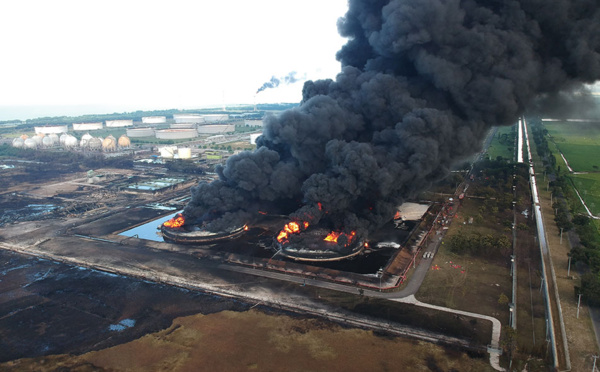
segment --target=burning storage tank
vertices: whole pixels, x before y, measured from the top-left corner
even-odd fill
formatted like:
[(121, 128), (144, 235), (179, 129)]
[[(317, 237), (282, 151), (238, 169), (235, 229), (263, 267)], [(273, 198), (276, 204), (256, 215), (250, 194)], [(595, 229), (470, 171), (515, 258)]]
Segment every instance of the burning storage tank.
[(136, 128), (128, 128), (126, 131), (126, 135), (130, 138), (152, 137), (154, 136), (155, 132), (153, 128), (147, 127), (140, 127)]
[(73, 130), (76, 131), (82, 131), (99, 130), (103, 129), (103, 123), (101, 122), (91, 122), (89, 123), (73, 123)]
[(131, 142), (127, 136), (125, 135), (121, 135), (118, 140), (118, 146), (122, 148), (126, 148), (130, 147), (131, 143)]
[(306, 221), (292, 221), (286, 224), (274, 240), (274, 250), (279, 254), (285, 257), (298, 261), (311, 261), (315, 262), (324, 261), (337, 261), (346, 259), (352, 257), (361, 253), (365, 247), (365, 242), (357, 236), (355, 231), (346, 232), (338, 231), (334, 231), (321, 227), (313, 227)]
[(54, 133), (55, 134), (64, 133), (68, 132), (68, 126), (66, 125), (58, 125), (54, 126), (46, 126), (34, 127), (35, 133), (38, 134), (50, 134)]
[(185, 220), (182, 214), (177, 214), (175, 217), (161, 225), (161, 232), (164, 240), (169, 243), (188, 244), (209, 244), (232, 239), (239, 237), (248, 229), (247, 225), (235, 227), (227, 230), (214, 232), (206, 230), (202, 226), (194, 225), (187, 225)]
[(174, 129), (156, 130), (155, 134), (157, 139), (184, 139), (195, 138), (198, 136), (198, 132), (193, 128), (191, 129)]
[(115, 138), (111, 135), (108, 135), (102, 142), (102, 147), (103, 151), (115, 151), (116, 149), (117, 143)]
[(14, 138), (12, 142), (12, 146), (16, 148), (23, 148), (24, 146), (24, 140), (22, 138), (18, 137), (16, 138)]
[(107, 128), (120, 127), (124, 127), (133, 126), (133, 120), (107, 120), (106, 122), (106, 126)]
[(151, 116), (147, 117), (142, 117), (142, 123), (147, 124), (157, 124), (166, 123), (166, 117), (164, 116)]

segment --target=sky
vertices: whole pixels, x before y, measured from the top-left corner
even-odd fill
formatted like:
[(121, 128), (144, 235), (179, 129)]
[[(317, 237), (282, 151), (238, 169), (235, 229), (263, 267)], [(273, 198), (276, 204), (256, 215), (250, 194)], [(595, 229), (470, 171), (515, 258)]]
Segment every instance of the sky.
[(247, 103), (300, 102), (302, 82), (263, 91), (255, 97), (256, 90), (273, 76), (280, 78), (295, 70), (296, 76), (311, 79), (334, 78), (341, 68), (334, 55), (346, 41), (338, 35), (336, 22), (347, 10), (347, 0), (225, 0), (221, 1), (185, 0), (156, 1), (148, 0), (90, 0), (21, 0), (0, 2), (0, 46), (3, 56), (0, 60), (0, 120), (23, 119), (44, 116), (46, 112), (56, 115), (71, 106), (94, 107), (99, 111), (112, 112), (168, 108), (184, 109)]

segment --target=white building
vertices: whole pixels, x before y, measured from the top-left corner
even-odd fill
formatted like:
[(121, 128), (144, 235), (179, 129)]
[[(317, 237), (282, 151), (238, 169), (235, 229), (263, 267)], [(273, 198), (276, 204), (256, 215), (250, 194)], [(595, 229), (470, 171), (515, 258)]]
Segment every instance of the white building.
[(34, 127), (35, 133), (38, 134), (52, 134), (52, 133), (56, 134), (67, 133), (68, 131), (68, 125), (56, 125), (54, 126), (48, 126)]

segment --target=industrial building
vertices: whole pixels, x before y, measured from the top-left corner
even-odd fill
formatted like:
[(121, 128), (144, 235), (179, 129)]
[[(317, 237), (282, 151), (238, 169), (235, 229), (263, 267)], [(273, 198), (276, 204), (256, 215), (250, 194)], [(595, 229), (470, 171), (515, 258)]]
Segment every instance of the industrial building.
[(101, 122), (95, 122), (91, 123), (74, 123), (72, 124), (74, 132), (75, 131), (82, 131), (99, 130), (103, 129), (103, 123)]
[(151, 116), (147, 117), (142, 117), (142, 123), (147, 124), (157, 124), (166, 123), (166, 117), (164, 116)]
[(34, 127), (35, 133), (38, 134), (52, 134), (52, 133), (56, 134), (67, 133), (68, 131), (68, 126), (66, 125), (57, 125), (53, 126), (48, 126)]
[(196, 138), (198, 135), (198, 131), (193, 128), (188, 129), (172, 129), (156, 130), (155, 133), (157, 139), (183, 139)]
[(106, 126), (107, 128), (120, 127), (124, 127), (133, 126), (133, 120), (107, 120), (106, 122)]

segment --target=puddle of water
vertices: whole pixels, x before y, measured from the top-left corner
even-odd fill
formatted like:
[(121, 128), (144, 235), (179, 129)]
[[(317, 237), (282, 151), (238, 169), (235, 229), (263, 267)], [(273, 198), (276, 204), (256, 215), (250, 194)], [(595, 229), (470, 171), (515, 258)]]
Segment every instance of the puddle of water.
[(161, 235), (157, 234), (161, 231), (157, 228), (168, 220), (174, 217), (176, 214), (182, 212), (179, 211), (151, 221), (147, 223), (121, 233), (119, 235), (125, 236), (132, 237), (136, 235), (139, 239), (143, 239), (155, 241), (162, 242), (164, 241)]

